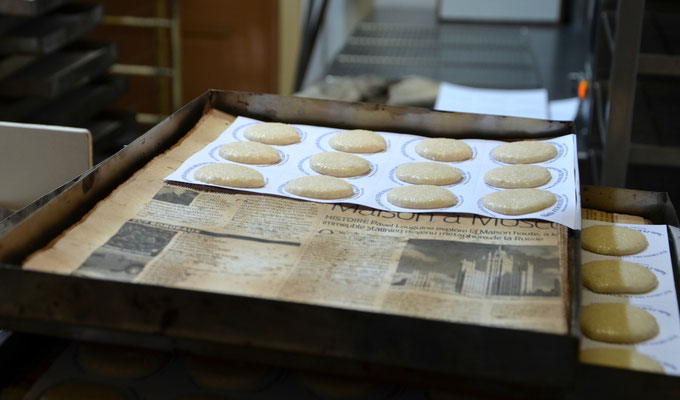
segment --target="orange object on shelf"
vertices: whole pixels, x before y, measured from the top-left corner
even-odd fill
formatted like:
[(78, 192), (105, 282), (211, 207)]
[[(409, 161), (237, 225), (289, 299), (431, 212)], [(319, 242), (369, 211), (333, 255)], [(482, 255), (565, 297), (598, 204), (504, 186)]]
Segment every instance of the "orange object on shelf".
[(587, 80), (584, 79), (579, 82), (577, 91), (579, 99), (585, 99), (586, 96), (588, 91), (588, 87), (589, 85)]

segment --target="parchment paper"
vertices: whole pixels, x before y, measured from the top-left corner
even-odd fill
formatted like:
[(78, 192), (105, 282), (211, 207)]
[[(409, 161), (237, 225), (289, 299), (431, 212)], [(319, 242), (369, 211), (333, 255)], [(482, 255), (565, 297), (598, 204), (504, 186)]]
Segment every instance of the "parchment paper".
[[(265, 187), (252, 189), (234, 188), (233, 189), (327, 203), (352, 203), (382, 210), (420, 213), (435, 212), (468, 213), (506, 219), (541, 219), (565, 225), (573, 229), (580, 228), (580, 213), (577, 188), (576, 150), (575, 135), (567, 135), (549, 140), (559, 151), (557, 157), (544, 163), (534, 164), (543, 166), (551, 172), (552, 179), (540, 188), (554, 193), (557, 198), (556, 204), (548, 209), (516, 216), (498, 214), (483, 207), (481, 200), (484, 195), (499, 190), (486, 184), (483, 177), (489, 170), (506, 164), (496, 161), (491, 155), (492, 150), (505, 142), (479, 139), (462, 139), (474, 150), (472, 159), (460, 162), (444, 163), (459, 169), (464, 177), (460, 183), (443, 187), (457, 196), (458, 203), (453, 207), (437, 209), (407, 209), (396, 206), (387, 201), (386, 196), (391, 189), (409, 185), (395, 178), (395, 170), (404, 163), (431, 161), (422, 157), (415, 152), (416, 145), (426, 138), (414, 135), (379, 132), (386, 140), (388, 145), (387, 151), (373, 154), (356, 154), (371, 163), (371, 170), (367, 175), (344, 179), (354, 186), (355, 195), (350, 198), (334, 200), (322, 200), (299, 197), (285, 191), (284, 187), (290, 180), (307, 175), (318, 175), (310, 166), (309, 160), (312, 155), (322, 152), (335, 151), (329, 144), (329, 139), (341, 130), (331, 128), (302, 125), (293, 125), (300, 133), (302, 141), (296, 144), (274, 147), (281, 152), (282, 161), (274, 165), (247, 165), (261, 173), (266, 181)], [(219, 156), (219, 148), (225, 144), (236, 141), (247, 141), (243, 135), (245, 128), (260, 121), (238, 116), (235, 122), (215, 140), (193, 155), (165, 180), (211, 186), (194, 178), (194, 173), (202, 166), (214, 163), (233, 163)]]

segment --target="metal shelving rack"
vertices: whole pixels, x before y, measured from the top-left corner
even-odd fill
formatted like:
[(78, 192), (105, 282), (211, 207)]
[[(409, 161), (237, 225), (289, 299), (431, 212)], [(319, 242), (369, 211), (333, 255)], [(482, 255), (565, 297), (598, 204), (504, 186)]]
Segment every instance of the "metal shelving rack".
[[(136, 113), (136, 121), (143, 124), (156, 124), (166, 117), (175, 110), (182, 106), (182, 84), (180, 7), (179, 0), (155, 0), (156, 17), (143, 17), (124, 15), (104, 15), (102, 25), (144, 28), (154, 29), (157, 37), (156, 55), (157, 65), (123, 64), (114, 64), (110, 71), (115, 74), (131, 76), (132, 75), (158, 78), (160, 87), (159, 96), (159, 104), (160, 114)], [(166, 51), (167, 37), (165, 30), (169, 31), (170, 56)], [(170, 78), (171, 84), (169, 88), (166, 78)], [(167, 98), (171, 98), (171, 104), (166, 103)], [(169, 57), (171, 65), (166, 65)], [(170, 15), (166, 19), (165, 15)]]
[[(119, 55), (116, 43), (83, 40), (83, 36), (100, 23), (103, 16), (103, 6), (97, 3), (89, 4), (79, 4), (64, 0), (0, 0), (0, 120), (81, 127), (98, 120), (106, 109), (118, 99), (127, 89), (127, 79), (123, 77), (111, 77), (106, 73)], [(102, 132), (92, 131), (94, 143)]]
[(482, 24), (471, 24), (439, 23), (432, 15), (432, 20), (426, 19), (408, 24), (370, 19), (359, 24), (331, 65), (328, 75), (353, 76), (364, 74), (374, 74), (396, 80), (413, 74), (441, 81), (450, 81), (471, 86), (512, 89), (539, 88), (542, 84), (526, 30), (519, 26), (486, 26)]
[(641, 52), (641, 42), (645, 12), (645, 0), (618, 0), (615, 11), (605, 6), (599, 10), (599, 23), (594, 53), (595, 57), (593, 87), (594, 103), (592, 130), (595, 162), (600, 164), (599, 184), (606, 186), (625, 187), (628, 165), (635, 164), (676, 167), (680, 165), (680, 147), (646, 143), (637, 143), (632, 140), (635, 97), (638, 81), (640, 76), (669, 77), (680, 77), (680, 55)]

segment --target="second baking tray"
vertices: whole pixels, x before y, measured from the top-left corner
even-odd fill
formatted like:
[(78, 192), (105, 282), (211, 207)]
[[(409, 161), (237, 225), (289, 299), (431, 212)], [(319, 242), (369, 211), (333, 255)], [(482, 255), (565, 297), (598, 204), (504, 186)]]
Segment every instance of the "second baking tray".
[[(613, 213), (632, 215), (643, 217), (658, 225), (668, 225), (670, 255), (673, 266), (676, 291), (676, 295), (680, 295), (680, 268), (680, 231), (678, 218), (668, 193), (651, 192), (636, 190), (603, 187), (585, 186), (581, 191), (583, 207)], [(576, 369), (576, 385), (574, 391), (568, 395), (568, 399), (639, 398), (662, 399), (676, 397), (680, 390), (680, 377), (669, 375), (613, 368), (579, 363)]]

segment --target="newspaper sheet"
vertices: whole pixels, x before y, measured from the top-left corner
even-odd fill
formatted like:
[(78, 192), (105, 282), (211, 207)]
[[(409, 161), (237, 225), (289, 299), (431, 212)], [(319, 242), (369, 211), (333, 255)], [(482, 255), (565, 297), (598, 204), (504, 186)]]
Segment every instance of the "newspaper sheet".
[(565, 334), (567, 330), (567, 228), (554, 223), (535, 220), (506, 220), (474, 215), (425, 213), (387, 212), (350, 204), (325, 204), (268, 195), (167, 184), (162, 179), (198, 150), (217, 137), (234, 118), (214, 110), (206, 114), (188, 135), (166, 153), (157, 157), (95, 207), (83, 220), (26, 260), (23, 268), (107, 279), (169, 286), (451, 321)]

